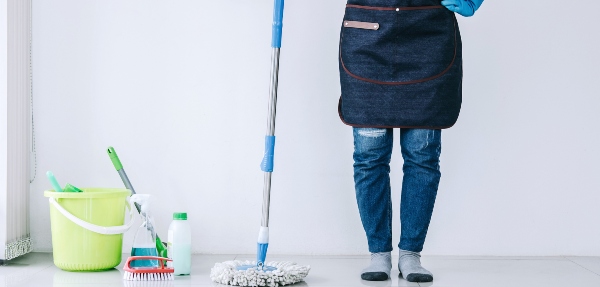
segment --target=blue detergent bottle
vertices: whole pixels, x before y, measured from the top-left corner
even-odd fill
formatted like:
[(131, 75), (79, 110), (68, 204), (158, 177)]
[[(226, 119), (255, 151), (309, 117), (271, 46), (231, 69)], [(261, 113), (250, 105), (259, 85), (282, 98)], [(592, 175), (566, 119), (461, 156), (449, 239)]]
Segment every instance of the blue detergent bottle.
[[(159, 256), (156, 247), (156, 234), (153, 225), (153, 220), (149, 213), (150, 205), (150, 195), (144, 194), (136, 194), (131, 197), (132, 202), (139, 204), (140, 208), (140, 214), (142, 217), (143, 221), (142, 225), (138, 228), (137, 232), (134, 238), (134, 242), (132, 246), (131, 256)], [(147, 268), (158, 267), (159, 265), (158, 260), (136, 260), (131, 262), (131, 267), (138, 268)]]

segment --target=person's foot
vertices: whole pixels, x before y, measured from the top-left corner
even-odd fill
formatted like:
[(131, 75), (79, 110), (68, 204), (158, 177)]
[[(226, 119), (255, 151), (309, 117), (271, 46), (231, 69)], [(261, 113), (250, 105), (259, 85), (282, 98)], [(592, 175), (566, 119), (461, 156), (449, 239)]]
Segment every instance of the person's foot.
[(391, 252), (382, 252), (380, 253), (371, 253), (371, 262), (369, 266), (362, 271), (361, 278), (368, 281), (383, 281), (388, 279), (391, 271)]
[(427, 270), (421, 266), (420, 257), (420, 253), (403, 250), (400, 250), (399, 255), (400, 255), (398, 264), (398, 268), (400, 272), (400, 276), (403, 276), (406, 281), (413, 282), (429, 282), (433, 281), (432, 273)]

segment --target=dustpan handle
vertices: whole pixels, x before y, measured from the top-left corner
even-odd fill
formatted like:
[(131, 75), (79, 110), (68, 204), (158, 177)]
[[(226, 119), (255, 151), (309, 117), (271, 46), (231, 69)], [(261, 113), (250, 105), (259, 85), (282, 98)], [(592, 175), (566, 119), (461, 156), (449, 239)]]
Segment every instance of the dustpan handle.
[(125, 233), (132, 226), (133, 222), (133, 211), (130, 203), (128, 200), (126, 205), (129, 210), (129, 214), (130, 216), (129, 221), (126, 225), (108, 227), (95, 225), (80, 219), (72, 214), (61, 206), (54, 198), (50, 197), (49, 202), (63, 215), (71, 221), (81, 227), (91, 231), (97, 233), (105, 235), (112, 235)]

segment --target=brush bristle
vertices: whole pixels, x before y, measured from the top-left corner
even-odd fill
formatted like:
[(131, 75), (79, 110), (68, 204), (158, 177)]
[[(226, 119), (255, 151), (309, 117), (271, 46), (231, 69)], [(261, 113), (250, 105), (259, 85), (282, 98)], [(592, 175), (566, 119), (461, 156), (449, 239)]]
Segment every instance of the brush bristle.
[(173, 273), (134, 273), (126, 271), (125, 270), (123, 277), (124, 280), (131, 281), (155, 281), (174, 280), (174, 277)]

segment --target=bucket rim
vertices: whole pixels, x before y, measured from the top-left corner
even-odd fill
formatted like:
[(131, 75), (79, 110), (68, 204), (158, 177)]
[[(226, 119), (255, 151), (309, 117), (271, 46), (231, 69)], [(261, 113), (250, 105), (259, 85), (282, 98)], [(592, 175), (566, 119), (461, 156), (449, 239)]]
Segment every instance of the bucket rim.
[(106, 198), (123, 197), (127, 197), (131, 195), (131, 191), (129, 189), (121, 188), (80, 188), (84, 192), (57, 192), (54, 190), (48, 190), (44, 191), (44, 196), (54, 198), (74, 198), (78, 199), (91, 198)]

